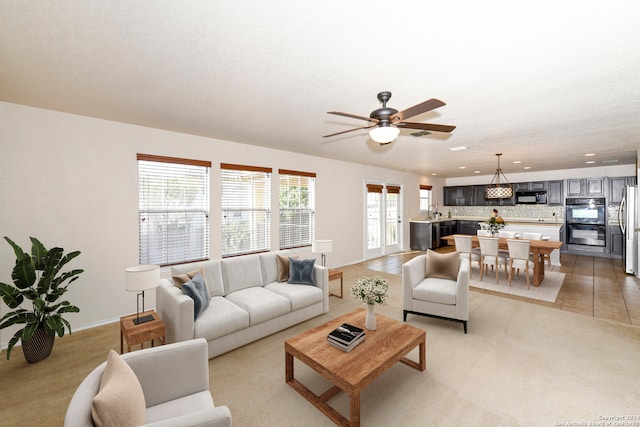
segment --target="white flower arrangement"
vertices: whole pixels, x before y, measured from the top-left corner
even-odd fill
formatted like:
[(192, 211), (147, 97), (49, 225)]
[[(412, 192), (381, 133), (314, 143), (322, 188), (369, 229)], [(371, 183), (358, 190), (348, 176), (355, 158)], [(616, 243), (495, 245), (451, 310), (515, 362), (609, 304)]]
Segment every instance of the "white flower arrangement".
[(367, 277), (359, 279), (353, 286), (351, 289), (351, 293), (352, 299), (359, 299), (368, 304), (373, 304), (377, 303), (381, 305), (387, 305), (388, 291), (389, 284), (387, 280), (383, 279), (379, 276), (372, 278)]

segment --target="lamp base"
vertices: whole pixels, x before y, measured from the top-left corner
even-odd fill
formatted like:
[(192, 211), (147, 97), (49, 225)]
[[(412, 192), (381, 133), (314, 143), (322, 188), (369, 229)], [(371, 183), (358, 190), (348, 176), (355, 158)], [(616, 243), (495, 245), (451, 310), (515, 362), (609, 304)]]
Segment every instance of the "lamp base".
[(138, 317), (134, 319), (133, 318), (133, 323), (136, 325), (152, 321), (153, 320), (153, 316), (151, 315), (145, 315), (147, 316)]

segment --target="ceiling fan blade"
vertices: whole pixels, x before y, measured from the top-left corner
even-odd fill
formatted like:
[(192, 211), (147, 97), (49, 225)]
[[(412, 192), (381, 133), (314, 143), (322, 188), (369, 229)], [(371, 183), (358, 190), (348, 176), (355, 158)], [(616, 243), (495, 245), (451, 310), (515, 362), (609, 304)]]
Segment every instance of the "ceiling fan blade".
[(416, 129), (432, 131), (443, 132), (452, 132), (457, 126), (444, 125), (424, 123), (406, 122), (400, 122), (395, 125), (401, 128)]
[(363, 120), (376, 123), (378, 122), (378, 120), (373, 118), (356, 115), (347, 113), (331, 111), (327, 113), (330, 114), (341, 116)]
[(359, 130), (368, 129), (376, 126), (378, 125), (371, 125), (369, 126), (365, 126), (357, 128), (351, 129), (344, 131), (339, 132), (327, 135), (324, 135), (323, 138), (325, 138), (335, 136), (346, 133)]
[(423, 113), (440, 107), (446, 105), (443, 101), (436, 99), (430, 99), (412, 107), (406, 109), (395, 114), (390, 117), (391, 120), (397, 120), (395, 119), (404, 120), (416, 116)]

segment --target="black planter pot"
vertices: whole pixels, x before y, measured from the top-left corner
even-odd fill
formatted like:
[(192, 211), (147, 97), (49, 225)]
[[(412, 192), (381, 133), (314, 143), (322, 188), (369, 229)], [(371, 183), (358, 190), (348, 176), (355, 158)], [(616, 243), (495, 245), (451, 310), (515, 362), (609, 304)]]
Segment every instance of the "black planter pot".
[(24, 356), (28, 363), (35, 363), (48, 357), (52, 350), (55, 338), (55, 334), (51, 335), (47, 335), (44, 328), (37, 328), (29, 340), (22, 340), (22, 348)]

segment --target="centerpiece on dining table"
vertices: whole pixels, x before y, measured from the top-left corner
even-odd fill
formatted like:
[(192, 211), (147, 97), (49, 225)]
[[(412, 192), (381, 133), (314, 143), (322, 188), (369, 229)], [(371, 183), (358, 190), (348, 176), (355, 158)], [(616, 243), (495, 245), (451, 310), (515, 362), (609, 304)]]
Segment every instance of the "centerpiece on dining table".
[(498, 215), (498, 210), (493, 208), (493, 211), (487, 222), (486, 229), (490, 231), (493, 236), (497, 236), (499, 231), (505, 227), (506, 223), (502, 217)]
[(379, 276), (373, 277), (375, 278), (365, 277), (360, 279), (355, 283), (351, 289), (351, 295), (353, 299), (361, 299), (367, 306), (367, 312), (365, 322), (366, 329), (371, 330), (376, 330), (376, 320), (374, 312), (374, 308), (375, 304), (386, 305), (388, 297), (388, 291), (389, 285), (388, 281)]

